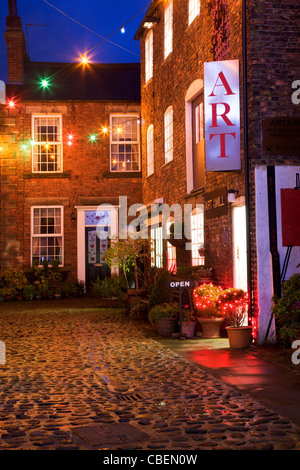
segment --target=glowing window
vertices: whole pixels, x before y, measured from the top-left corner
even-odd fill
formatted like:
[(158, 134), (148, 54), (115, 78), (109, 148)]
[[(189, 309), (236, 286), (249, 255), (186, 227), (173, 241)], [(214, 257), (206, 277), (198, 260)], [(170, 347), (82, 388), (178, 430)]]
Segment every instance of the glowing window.
[(32, 219), (31, 223), (32, 231), (31, 238), (32, 254), (31, 258), (32, 262), (38, 262), (38, 265), (42, 265), (43, 261), (46, 260), (51, 264), (53, 260), (59, 260), (61, 266), (63, 263), (63, 207), (47, 206), (49, 207), (32, 207)]
[(62, 172), (62, 123), (61, 116), (49, 115), (45, 116), (33, 116), (32, 125), (32, 137), (33, 141), (32, 148), (32, 162), (33, 172)]
[(205, 257), (198, 251), (202, 248), (204, 248), (204, 208), (198, 206), (191, 212), (191, 234), (192, 256), (192, 266), (205, 265)]
[(146, 37), (145, 44), (145, 82), (147, 83), (153, 76), (153, 32), (154, 31), (150, 30)]
[(164, 58), (165, 58), (172, 52), (173, 34), (173, 1), (170, 1), (166, 7), (164, 15)]
[(188, 24), (190, 25), (193, 21), (200, 13), (200, 0), (189, 0), (189, 4), (188, 19)]
[(128, 171), (140, 171), (140, 134), (139, 115), (111, 115), (111, 130), (110, 134), (111, 144), (111, 171), (125, 172)]
[(167, 163), (173, 160), (173, 108), (169, 107), (166, 112), (164, 116), (164, 139), (165, 159), (165, 163)]
[(155, 266), (159, 268), (163, 268), (163, 234), (162, 227), (151, 228), (151, 237), (152, 241), (151, 252), (151, 266)]
[(154, 129), (153, 125), (148, 126), (147, 135), (147, 176), (150, 176), (154, 171), (154, 139), (153, 141), (154, 133)]

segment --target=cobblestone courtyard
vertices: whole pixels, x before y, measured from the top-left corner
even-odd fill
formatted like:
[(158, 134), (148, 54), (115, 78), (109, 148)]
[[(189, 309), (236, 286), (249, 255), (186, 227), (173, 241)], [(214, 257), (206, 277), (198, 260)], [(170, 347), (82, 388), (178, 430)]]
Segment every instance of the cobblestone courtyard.
[[(48, 449), (88, 449), (195, 450), (248, 449), (252, 450), (287, 449), (299, 450), (300, 444), (300, 429), (288, 420), (223, 383), (174, 352), (158, 343), (150, 327), (141, 322), (133, 322), (119, 310), (106, 310), (95, 307), (95, 301), (70, 304), (65, 300), (60, 303), (24, 302), (0, 306), (0, 339), (6, 343), (6, 363), (0, 366), (0, 449)], [(79, 429), (92, 431), (96, 426), (100, 433), (100, 441), (95, 445)], [(136, 436), (126, 438), (126, 429), (136, 432)]]

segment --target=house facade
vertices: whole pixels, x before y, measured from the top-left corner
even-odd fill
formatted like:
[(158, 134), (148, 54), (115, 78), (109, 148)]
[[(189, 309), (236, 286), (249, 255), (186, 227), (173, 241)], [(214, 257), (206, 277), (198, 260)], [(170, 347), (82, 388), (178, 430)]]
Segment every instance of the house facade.
[[(296, 44), (297, 20), (299, 13), (298, 2), (253, 1), (217, 0), (208, 1), (192, 0), (153, 0), (134, 38), (140, 41), (141, 55), (142, 168), (144, 205), (148, 207), (155, 203), (163, 203), (171, 207), (176, 203), (190, 211), (190, 243), (186, 247), (184, 257), (178, 260), (178, 253), (162, 235), (165, 224), (172, 222), (172, 210), (170, 219), (160, 218), (152, 232), (157, 242), (154, 263), (173, 268), (176, 264), (205, 265), (213, 269), (215, 282), (227, 287), (237, 287), (247, 290), (251, 298), (248, 314), (255, 338), (261, 343), (275, 340), (275, 327), (271, 312), (272, 297), (276, 291), (288, 248), (282, 237), (285, 227), (282, 223), (282, 189), (294, 189), (299, 171), (299, 91), (299, 48)], [(285, 274), (286, 278), (299, 271), (299, 240), (294, 238), (292, 251)]]
[(0, 111), (1, 133), (0, 151), (1, 237), (0, 260), (1, 270), (19, 265), (29, 267), (36, 263), (41, 266), (44, 260), (56, 260), (69, 271), (69, 278), (82, 280), (89, 286), (94, 279), (106, 276), (109, 272), (104, 257), (109, 241), (107, 235), (119, 233), (119, 196), (127, 197), (129, 205), (142, 200), (140, 140), (140, 64), (69, 64), (32, 62), (27, 55), (21, 21), (14, 7), (15, 2), (9, 2), (10, 9), (6, 21), (6, 37), (8, 60), (8, 82), (5, 87), (2, 82)]

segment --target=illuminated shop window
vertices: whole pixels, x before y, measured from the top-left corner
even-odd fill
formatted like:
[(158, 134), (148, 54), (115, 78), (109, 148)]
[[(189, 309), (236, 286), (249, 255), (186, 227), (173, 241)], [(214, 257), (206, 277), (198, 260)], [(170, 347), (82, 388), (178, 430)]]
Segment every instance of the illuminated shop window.
[(163, 266), (163, 232), (162, 227), (151, 228), (151, 237), (152, 241), (151, 250), (151, 266), (155, 266), (158, 268), (162, 268)]
[(31, 232), (31, 241), (32, 253), (31, 260), (37, 262), (40, 266), (46, 259), (51, 264), (53, 260), (59, 260), (61, 266), (63, 263), (63, 207), (47, 206), (49, 207), (32, 207)]
[(46, 173), (51, 172), (62, 172), (62, 123), (61, 116), (47, 115), (48, 116), (32, 116), (32, 164), (33, 172), (42, 172)]
[(205, 265), (205, 257), (198, 251), (204, 247), (204, 208), (198, 207), (192, 211), (191, 216), (191, 234), (192, 256), (192, 266)]
[(140, 132), (139, 115), (111, 115), (110, 119), (111, 123), (111, 130), (110, 134), (111, 144), (111, 171), (123, 172), (130, 171), (140, 171)]
[[(176, 249), (176, 247), (170, 244), (168, 240), (167, 243), (167, 269), (169, 272), (176, 273), (177, 271)], [(167, 233), (169, 236), (170, 232), (170, 226), (172, 225), (173, 221), (168, 221), (167, 224)]]

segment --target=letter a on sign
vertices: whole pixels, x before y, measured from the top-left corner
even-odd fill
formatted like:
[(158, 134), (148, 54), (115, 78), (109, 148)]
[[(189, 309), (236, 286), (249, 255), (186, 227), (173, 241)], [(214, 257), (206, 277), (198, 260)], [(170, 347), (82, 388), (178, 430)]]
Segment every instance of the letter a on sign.
[(206, 161), (206, 171), (220, 171), (237, 170), (241, 169), (240, 138), (240, 123), (239, 60), (230, 60), (228, 61), (209, 62), (204, 64), (204, 90), (205, 112), (205, 139)]

